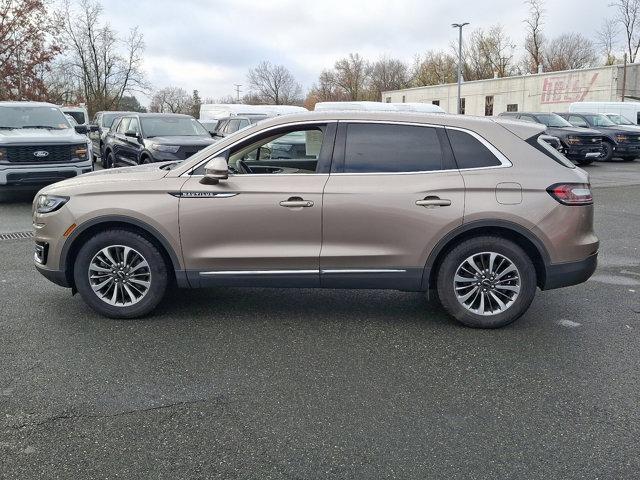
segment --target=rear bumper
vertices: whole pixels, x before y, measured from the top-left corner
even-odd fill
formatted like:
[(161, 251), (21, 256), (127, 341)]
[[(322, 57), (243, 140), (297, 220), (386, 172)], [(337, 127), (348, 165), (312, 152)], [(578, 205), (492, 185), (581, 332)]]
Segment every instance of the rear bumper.
[(580, 261), (546, 265), (546, 274), (544, 284), (542, 290), (548, 290), (579, 284), (588, 280), (597, 268), (597, 258), (598, 254), (596, 253)]

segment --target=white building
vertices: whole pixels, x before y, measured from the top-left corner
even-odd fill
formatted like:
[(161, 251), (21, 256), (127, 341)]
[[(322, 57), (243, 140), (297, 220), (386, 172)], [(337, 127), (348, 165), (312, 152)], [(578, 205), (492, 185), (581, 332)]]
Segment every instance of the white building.
[[(496, 115), (505, 111), (566, 111), (571, 103), (581, 101), (620, 101), (622, 97), (623, 69), (622, 65), (610, 66), (566, 71), (543, 73), (466, 82), (462, 83), (461, 98), (463, 113), (471, 115)], [(445, 84), (382, 92), (382, 102), (420, 102), (437, 104), (449, 113), (456, 113), (457, 84)], [(625, 99), (640, 99), (640, 63), (627, 65)]]

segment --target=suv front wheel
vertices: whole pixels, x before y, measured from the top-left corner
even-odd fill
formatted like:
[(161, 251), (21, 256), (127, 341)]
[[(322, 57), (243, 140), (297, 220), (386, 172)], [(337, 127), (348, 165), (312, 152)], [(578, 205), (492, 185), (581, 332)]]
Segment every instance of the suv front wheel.
[(158, 248), (139, 234), (125, 230), (107, 230), (95, 235), (81, 247), (76, 258), (74, 268), (74, 278), (76, 287), (85, 302), (98, 313), (113, 318), (132, 318), (142, 316), (152, 311), (163, 298), (168, 282), (167, 266)]
[(448, 253), (441, 264), (437, 278), (437, 287), (438, 295), (443, 306), (448, 313), (465, 325), (478, 328), (496, 328), (504, 326), (516, 320), (528, 309), (534, 297), (536, 288), (536, 274), (534, 265), (528, 255), (515, 243), (498, 237), (484, 236), (465, 240)]

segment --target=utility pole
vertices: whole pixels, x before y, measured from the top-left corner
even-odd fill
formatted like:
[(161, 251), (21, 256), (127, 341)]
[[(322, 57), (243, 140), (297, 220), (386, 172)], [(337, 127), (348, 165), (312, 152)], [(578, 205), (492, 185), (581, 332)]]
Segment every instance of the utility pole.
[(463, 23), (456, 23), (452, 24), (452, 28), (459, 28), (458, 62), (458, 75), (457, 96), (457, 113), (460, 114), (461, 112), (461, 94), (462, 72), (462, 31), (464, 26), (469, 25), (468, 21)]
[(622, 90), (622, 96), (621, 101), (623, 102), (625, 101), (626, 91), (626, 86), (627, 66), (627, 55), (625, 52), (624, 57), (623, 73)]
[(235, 84), (237, 97), (237, 103), (240, 103), (240, 91), (241, 93), (240, 87), (243, 85), (239, 84)]

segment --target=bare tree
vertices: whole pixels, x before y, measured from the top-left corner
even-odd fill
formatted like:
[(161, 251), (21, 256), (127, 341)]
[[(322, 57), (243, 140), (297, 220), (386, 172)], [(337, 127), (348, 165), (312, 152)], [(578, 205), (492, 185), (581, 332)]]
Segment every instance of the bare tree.
[(545, 39), (542, 29), (545, 11), (544, 8), (544, 0), (528, 0), (524, 3), (529, 6), (529, 17), (524, 21), (527, 33), (525, 40), (525, 49), (527, 52), (527, 57), (528, 71), (531, 73), (537, 73), (543, 62), (543, 50)]
[(491, 27), (486, 31), (480, 28), (473, 31), (469, 39), (463, 46), (464, 57), (463, 70), (464, 78), (468, 80), (475, 80), (491, 78), (495, 76), (504, 77), (515, 73), (514, 56), (515, 46), (505, 32), (503, 27), (499, 24)]
[(274, 65), (267, 61), (263, 61), (258, 66), (250, 69), (247, 77), (253, 94), (254, 94), (260, 99), (261, 103), (275, 104), (276, 105), (298, 103), (301, 98), (301, 87), (289, 70), (284, 65)]
[(455, 82), (457, 77), (457, 60), (453, 55), (440, 51), (428, 51), (424, 57), (418, 56), (415, 57), (412, 75), (412, 84), (415, 86), (420, 86), (435, 85)]
[(333, 80), (335, 84), (346, 96), (348, 100), (356, 101), (365, 99), (367, 97), (365, 89), (368, 79), (370, 71), (370, 67), (367, 61), (362, 58), (359, 54), (350, 53), (348, 57), (339, 60), (334, 64)]
[(170, 86), (156, 91), (152, 97), (150, 105), (150, 111), (161, 113), (178, 113), (191, 114), (192, 103), (192, 99), (186, 91), (180, 87)]
[(640, 0), (615, 0), (610, 6), (615, 7), (617, 11), (616, 20), (622, 27), (624, 35), (625, 45), (630, 62), (634, 63), (640, 49)]
[(616, 19), (605, 19), (602, 24), (600, 30), (598, 30), (596, 44), (601, 51), (605, 59), (605, 65), (614, 65), (616, 62), (615, 50), (617, 46), (617, 40), (619, 32)]
[(545, 69), (549, 71), (556, 71), (577, 69), (591, 67), (596, 65), (598, 59), (594, 42), (579, 33), (569, 33), (558, 36), (550, 41), (544, 56)]
[(136, 27), (131, 30), (126, 38), (120, 39), (110, 26), (101, 22), (102, 6), (95, 0), (78, 0), (79, 11), (74, 9), (69, 0), (65, 0), (58, 18), (62, 29), (62, 40), (67, 47), (67, 65), (81, 86), (90, 111), (114, 109), (126, 93), (146, 91), (148, 87), (142, 68), (142, 56), (144, 49), (143, 36)]
[(370, 96), (377, 100), (381, 100), (381, 95), (383, 91), (396, 90), (409, 86), (410, 80), (409, 68), (405, 63), (398, 59), (383, 56), (371, 66), (369, 84), (370, 92)]

